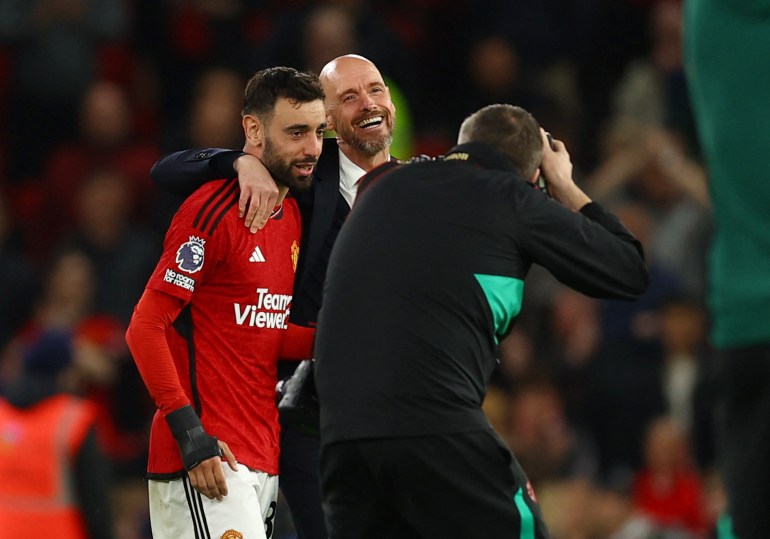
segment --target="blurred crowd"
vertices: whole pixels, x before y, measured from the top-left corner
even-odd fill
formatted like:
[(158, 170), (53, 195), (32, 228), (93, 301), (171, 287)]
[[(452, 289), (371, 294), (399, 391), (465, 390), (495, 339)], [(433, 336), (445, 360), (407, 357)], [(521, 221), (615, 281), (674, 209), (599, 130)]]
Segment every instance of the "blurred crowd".
[[(257, 69), (276, 64), (316, 71), (328, 60), (344, 53), (357, 52), (376, 62), (389, 84), (399, 113), (394, 155), (439, 155), (452, 147), (461, 119), (485, 104), (506, 102), (523, 106), (569, 148), (577, 181), (592, 197), (616, 213), (644, 243), (652, 279), (649, 291), (638, 302), (598, 301), (573, 293), (536, 268), (528, 281), (522, 318), (500, 348), (501, 363), (485, 408), (530, 475), (550, 527), (558, 539), (709, 538), (724, 502), (714, 457), (708, 313), (704, 308), (705, 256), (711, 230), (710, 206), (682, 68), (681, 3), (677, 0), (203, 0), (0, 0), (0, 395), (10, 390), (25, 368), (25, 352), (53, 330), (70, 333), (66, 388), (96, 403), (100, 444), (111, 461), (116, 538), (148, 538), (143, 477), (149, 422), (154, 409), (122, 339), (133, 308), (159, 256), (163, 233), (179, 201), (158, 191), (149, 178), (150, 167), (163, 153), (190, 147), (243, 147), (240, 114), (244, 81)], [(292, 537), (287, 517), (279, 536)]]

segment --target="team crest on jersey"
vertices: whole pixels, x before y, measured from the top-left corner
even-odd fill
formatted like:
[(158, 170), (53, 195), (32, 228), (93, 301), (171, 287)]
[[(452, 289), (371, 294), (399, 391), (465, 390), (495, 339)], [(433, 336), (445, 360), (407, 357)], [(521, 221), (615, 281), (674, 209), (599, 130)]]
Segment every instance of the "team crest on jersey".
[(190, 236), (188, 241), (181, 245), (177, 251), (175, 260), (180, 269), (188, 273), (194, 273), (201, 270), (204, 262), (204, 250), (205, 240), (195, 236)]
[(297, 265), (298, 265), (299, 251), (299, 246), (296, 240), (292, 243), (291, 250), (291, 256), (293, 267), (294, 272), (296, 273)]
[(235, 530), (230, 529), (225, 532), (224, 533), (221, 537), (221, 539), (243, 539), (243, 534)]

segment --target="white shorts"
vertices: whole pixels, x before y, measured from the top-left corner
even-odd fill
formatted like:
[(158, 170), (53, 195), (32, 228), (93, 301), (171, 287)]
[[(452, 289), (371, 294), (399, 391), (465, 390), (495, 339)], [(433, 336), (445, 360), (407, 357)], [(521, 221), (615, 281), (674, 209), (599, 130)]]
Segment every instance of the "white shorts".
[(221, 501), (209, 499), (193, 489), (186, 474), (181, 478), (167, 481), (149, 480), (148, 484), (150, 521), (154, 539), (269, 539), (273, 536), (278, 492), (278, 477), (262, 472), (252, 471), (239, 463), (237, 472), (232, 470), (224, 461), (223, 469), (229, 493)]

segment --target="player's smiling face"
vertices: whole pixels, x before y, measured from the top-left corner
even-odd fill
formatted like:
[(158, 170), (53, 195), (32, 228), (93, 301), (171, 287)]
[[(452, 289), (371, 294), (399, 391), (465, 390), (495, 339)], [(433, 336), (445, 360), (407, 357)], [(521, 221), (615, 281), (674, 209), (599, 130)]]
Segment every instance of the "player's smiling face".
[(326, 126), (326, 121), (323, 103), (319, 100), (305, 103), (298, 103), (285, 98), (279, 98), (266, 127), (263, 153), (261, 159), (277, 183), (284, 185), (292, 189), (302, 190), (310, 186), (313, 171), (321, 152), (323, 132)]
[(375, 66), (366, 60), (352, 58), (344, 58), (339, 61), (336, 68), (326, 81), (327, 105), (331, 127), (336, 131), (338, 137), (353, 149), (368, 156), (372, 156), (388, 148), (392, 144), (395, 118), (395, 107), (391, 99), (389, 90)]

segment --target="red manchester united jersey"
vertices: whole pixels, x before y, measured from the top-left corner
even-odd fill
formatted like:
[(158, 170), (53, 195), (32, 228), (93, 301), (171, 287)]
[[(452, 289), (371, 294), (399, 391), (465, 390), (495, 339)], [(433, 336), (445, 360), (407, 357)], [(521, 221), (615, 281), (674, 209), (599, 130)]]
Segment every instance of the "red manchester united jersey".
[[(283, 333), (288, 324), (293, 282), (299, 253), (300, 215), (294, 199), (286, 199), (261, 231), (253, 235), (239, 218), (237, 203), (239, 192), (237, 181), (233, 179), (208, 182), (186, 200), (174, 217), (165, 239), (163, 254), (147, 286), (189, 302), (166, 335), (182, 387), (197, 411), (207, 432), (228, 443), (237, 460), (251, 468), (274, 474), (278, 474), (279, 428), (275, 397), (277, 359)], [(172, 475), (183, 470), (178, 448), (161, 413), (156, 413), (152, 424), (148, 470), (150, 478)]]

